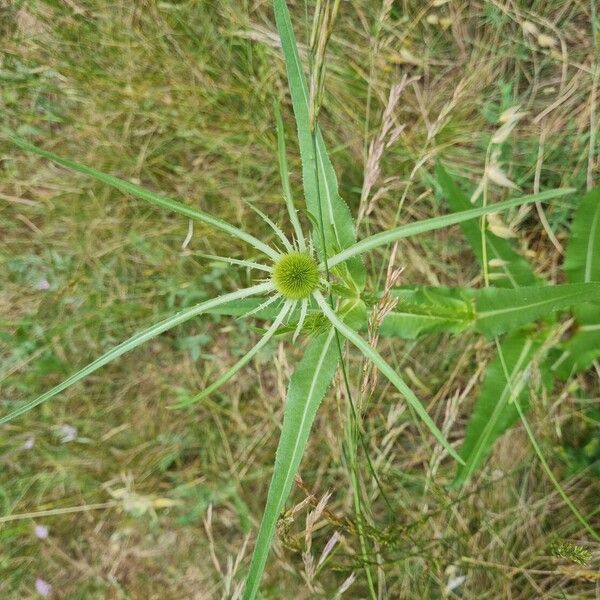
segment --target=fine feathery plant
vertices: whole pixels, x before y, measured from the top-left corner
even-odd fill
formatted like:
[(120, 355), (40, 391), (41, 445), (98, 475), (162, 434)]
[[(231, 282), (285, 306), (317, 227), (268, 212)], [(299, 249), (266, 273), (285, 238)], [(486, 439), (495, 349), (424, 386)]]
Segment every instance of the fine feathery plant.
[[(282, 427), (266, 504), (246, 581), (244, 599), (256, 598), (279, 516), (288, 497), (318, 409), (341, 361), (344, 341), (350, 342), (393, 384), (440, 445), (459, 464), (456, 485), (463, 484), (481, 464), (494, 441), (523, 414), (529, 364), (547, 353), (547, 340), (552, 334), (553, 315), (574, 306), (582, 325), (577, 335), (565, 343), (551, 368), (564, 376), (583, 368), (596, 357), (593, 335), (597, 335), (600, 295), (600, 231), (598, 194), (583, 202), (578, 226), (583, 232), (572, 245), (567, 262), (568, 284), (541, 285), (506, 241), (485, 232), (486, 215), (531, 203), (544, 202), (573, 193), (574, 189), (556, 189), (473, 207), (440, 164), (436, 178), (453, 213), (400, 226), (357, 241), (350, 211), (339, 195), (336, 176), (327, 152), (300, 59), (285, 0), (274, 0), (274, 11), (286, 66), (302, 164), (305, 212), (312, 227), (311, 235), (305, 235), (289, 182), (282, 119), (276, 106), (278, 153), (283, 193), (293, 235), (289, 238), (270, 218), (256, 210), (274, 233), (275, 243), (270, 246), (250, 233), (195, 208), (42, 149), (21, 138), (10, 136), (15, 145), (67, 168), (92, 177), (120, 191), (213, 227), (247, 244), (264, 257), (262, 262), (226, 257), (209, 257), (253, 270), (258, 276), (254, 285), (227, 293), (176, 313), (119, 344), (39, 397), (18, 405), (0, 418), (3, 424), (45, 402), (118, 357), (179, 324), (206, 313), (251, 317), (271, 322), (258, 342), (212, 384), (178, 407), (198, 402), (231, 379), (277, 334), (290, 333), (295, 341), (301, 334), (308, 338), (304, 353), (289, 382)], [(461, 450), (457, 453), (404, 380), (360, 334), (380, 291), (366, 290), (367, 274), (361, 255), (404, 238), (459, 224), (480, 260), (494, 258), (506, 276), (484, 289), (404, 288), (392, 290), (399, 303), (381, 324), (382, 335), (414, 338), (431, 331), (459, 332), (469, 328), (497, 342), (500, 357), (491, 363)], [(544, 330), (533, 329), (530, 324), (543, 318)], [(578, 349), (581, 345), (588, 350), (584, 358)], [(588, 223), (596, 223), (590, 234)]]

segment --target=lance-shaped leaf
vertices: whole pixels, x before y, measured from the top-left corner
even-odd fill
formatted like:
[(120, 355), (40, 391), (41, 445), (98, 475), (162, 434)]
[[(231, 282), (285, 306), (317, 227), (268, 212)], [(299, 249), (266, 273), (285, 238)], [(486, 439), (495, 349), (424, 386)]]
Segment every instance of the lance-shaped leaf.
[(419, 400), (401, 377), (383, 358), (377, 351), (373, 348), (354, 330), (343, 322), (336, 314), (321, 294), (316, 290), (314, 297), (322, 311), (334, 327), (363, 353), (365, 357), (375, 365), (401, 393), (433, 435), (452, 457), (462, 463), (462, 460), (446, 439), (443, 434), (435, 424)]
[[(537, 283), (537, 279), (529, 263), (513, 249), (511, 242), (487, 231), (486, 235), (488, 270), (495, 287), (509, 287), (532, 286)], [(458, 213), (472, 208), (472, 204), (448, 173), (439, 161), (436, 166), (436, 178), (452, 211)], [(460, 227), (480, 265), (483, 266), (481, 231), (479, 223), (473, 220), (461, 222)]]
[(451, 214), (415, 222), (375, 234), (361, 240), (352, 246), (340, 252), (327, 261), (330, 268), (348, 260), (353, 257), (382, 246), (390, 244), (400, 239), (410, 237), (457, 224), (486, 215), (534, 202), (543, 202), (572, 193), (576, 190), (570, 188), (552, 190), (499, 202), (483, 207), (479, 207)]
[[(600, 281), (600, 186), (590, 191), (581, 201), (572, 223), (570, 241), (566, 251), (564, 268), (568, 279), (571, 283), (580, 282)], [(586, 369), (600, 356), (600, 306), (596, 305), (575, 307), (574, 314), (577, 323), (574, 336), (563, 344), (561, 354), (552, 367), (560, 378), (565, 379), (571, 375)]]
[[(505, 402), (493, 403), (495, 399), (502, 398), (506, 391), (506, 379), (498, 377), (497, 371), (500, 358), (496, 357), (487, 368), (484, 384), (477, 398), (467, 426), (467, 435), (461, 454), (467, 461), (467, 466), (458, 469), (456, 485), (464, 483), (467, 479), (481, 463), (499, 436), (515, 423), (518, 417), (514, 404)], [(486, 231), (485, 237), (488, 273), (495, 287), (517, 288), (521, 286), (534, 286), (538, 281), (529, 263), (513, 249), (511, 242), (496, 235), (490, 231)], [(437, 180), (450, 207), (455, 212), (465, 211), (473, 205), (439, 162), (436, 167)], [(480, 266), (484, 268), (481, 228), (480, 223), (473, 221), (465, 221), (459, 225)], [(500, 351), (512, 357), (526, 353), (531, 343), (528, 337), (517, 335), (500, 345)], [(528, 391), (525, 386), (520, 394), (521, 406), (526, 407), (529, 399)], [(483, 426), (490, 417), (492, 421), (487, 428)], [(475, 458), (476, 448), (480, 455)], [(522, 369), (529, 368), (527, 363)]]
[(574, 374), (581, 372), (589, 368), (600, 355), (600, 305), (589, 304), (575, 307), (574, 314), (576, 321), (576, 327), (574, 335), (561, 346), (559, 352), (553, 354), (551, 369), (564, 381)]
[(170, 198), (152, 192), (132, 183), (102, 172), (71, 160), (63, 158), (53, 153), (44, 150), (16, 136), (9, 138), (21, 148), (43, 157), (71, 170), (90, 176), (124, 193), (130, 194), (151, 203), (212, 226), (236, 238), (248, 243), (274, 260), (278, 259), (278, 254), (267, 245), (253, 236), (234, 226), (220, 219), (188, 206)]
[(570, 282), (581, 282), (600, 281), (600, 186), (590, 191), (582, 200), (572, 224), (570, 241), (565, 256), (564, 270)]
[(180, 324), (213, 308), (226, 303), (250, 296), (265, 293), (272, 290), (272, 284), (268, 282), (240, 290), (206, 301), (184, 310), (136, 334), (107, 352), (47, 392), (32, 400), (24, 403), (6, 415), (0, 418), (0, 424), (5, 423), (15, 418), (48, 400), (80, 381), (92, 373), (124, 354), (166, 331)]
[(395, 288), (391, 293), (399, 299), (399, 303), (384, 321), (381, 327), (381, 334), (411, 339), (424, 333), (436, 331), (455, 332), (471, 329), (490, 337), (505, 333), (569, 307), (576, 306), (576, 311), (594, 310), (595, 303), (600, 302), (600, 286), (598, 282), (527, 287), (512, 289), (491, 287), (482, 289), (429, 287)]
[(290, 380), (284, 412), (284, 417), (265, 509), (259, 530), (244, 591), (244, 600), (252, 600), (256, 597), (273, 538), (278, 517), (290, 492), (294, 476), (297, 472), (319, 406), (334, 376), (339, 357), (334, 341), (334, 329), (330, 330), (310, 340), (302, 359), (297, 366)]
[[(514, 403), (515, 397), (519, 400), (521, 407), (525, 408), (528, 404), (529, 396), (528, 389), (530, 378), (531, 360), (538, 346), (523, 333), (517, 333), (506, 338), (500, 347), (505, 365), (498, 354), (487, 368), (485, 378), (468, 423), (464, 441), (459, 452), (465, 463), (458, 467), (457, 474), (452, 486), (459, 487), (466, 482), (489, 454), (493, 445), (498, 438), (518, 421), (519, 415)], [(508, 380), (504, 368), (509, 374)]]
[(380, 328), (380, 333), (384, 336), (400, 337), (404, 339), (415, 339), (427, 333), (439, 332), (458, 333), (466, 329), (473, 324), (475, 317), (473, 304), (461, 288), (439, 288), (420, 287), (409, 289), (396, 288), (391, 292), (397, 299), (397, 303), (393, 310), (386, 316)]
[[(288, 76), (288, 81), (297, 127), (298, 139), (302, 163), (303, 181), (306, 204), (309, 214), (319, 215), (319, 197), (322, 204), (323, 223), (327, 254), (353, 246), (356, 241), (354, 226), (349, 209), (339, 195), (336, 175), (328, 155), (320, 129), (316, 125), (316, 143), (313, 144), (309, 113), (309, 93), (298, 51), (289, 13), (285, 0), (274, 0), (274, 10), (276, 22), (280, 37)], [(366, 276), (364, 266), (360, 258), (356, 257), (347, 263), (348, 269), (354, 281), (359, 288), (364, 287)], [(314, 236), (317, 247), (321, 248), (321, 235)]]
[(490, 338), (505, 332), (513, 330), (526, 323), (534, 321), (554, 312), (576, 305), (591, 302), (600, 302), (600, 282), (568, 284), (552, 286), (540, 286), (512, 289), (489, 288), (478, 290), (474, 293), (476, 312), (475, 330)]

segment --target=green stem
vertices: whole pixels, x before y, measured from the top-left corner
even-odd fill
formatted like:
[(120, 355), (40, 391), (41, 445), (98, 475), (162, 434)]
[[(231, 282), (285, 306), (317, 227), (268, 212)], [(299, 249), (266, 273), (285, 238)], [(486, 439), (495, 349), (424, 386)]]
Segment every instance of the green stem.
[[(323, 214), (320, 193), (320, 189), (318, 163), (316, 159), (316, 124), (311, 133), (315, 162), (316, 190), (319, 218), (321, 240), (323, 256), (323, 262), (327, 283), (331, 284), (327, 255), (327, 248), (325, 235)], [(368, 555), (362, 522), (363, 517), (361, 508), (360, 489), (358, 486), (358, 470), (355, 458), (355, 449), (353, 448), (352, 455), (355, 459), (351, 461), (351, 468), (353, 487), (353, 494), (361, 551), (366, 559)], [(339, 335), (338, 330), (334, 328), (336, 344), (339, 357), (348, 400), (351, 407), (355, 422), (355, 426), (357, 426), (356, 420), (357, 418), (354, 406)], [(365, 560), (364, 568), (370, 593), (372, 600), (378, 600), (369, 566)], [(328, 285), (329, 288), (328, 299), (332, 311), (334, 311), (334, 303), (333, 296), (331, 292), (331, 285)]]

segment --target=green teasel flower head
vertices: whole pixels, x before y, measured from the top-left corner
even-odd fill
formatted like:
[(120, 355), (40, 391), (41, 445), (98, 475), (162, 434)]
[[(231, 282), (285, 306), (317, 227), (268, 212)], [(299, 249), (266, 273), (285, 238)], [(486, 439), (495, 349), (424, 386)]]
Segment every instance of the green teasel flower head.
[(318, 265), (314, 258), (308, 254), (303, 252), (293, 251), (281, 256), (275, 263), (272, 275), (272, 281), (277, 291), (285, 298), (289, 300), (299, 300), (308, 298), (316, 288), (319, 282), (319, 272)]

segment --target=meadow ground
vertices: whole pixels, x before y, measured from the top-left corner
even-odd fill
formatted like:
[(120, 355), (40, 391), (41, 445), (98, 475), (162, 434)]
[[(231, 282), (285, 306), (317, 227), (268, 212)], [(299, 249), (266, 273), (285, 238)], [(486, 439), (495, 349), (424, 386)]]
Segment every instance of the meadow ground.
[[(276, 340), (232, 383), (191, 409), (175, 411), (168, 407), (198, 391), (256, 339), (253, 322), (207, 316), (180, 327), (125, 356), (48, 403), (0, 429), (0, 598), (40, 598), (46, 581), (57, 599), (207, 599), (232, 597), (243, 578), (264, 504), (288, 379), (300, 349)], [(0, 3), (0, 125), (58, 153), (180, 199), (245, 227), (266, 240), (273, 235), (244, 202), (251, 201), (279, 222), (286, 223), (277, 163), (273, 100), (282, 100), (293, 186), (301, 199), (300, 167), (284, 69), (269, 1), (16, 0)], [(329, 51), (322, 123), (345, 199), (355, 215), (363, 208), (360, 235), (445, 212), (433, 178), (433, 159), (440, 156), (471, 190), (481, 176), (487, 143), (501, 112), (515, 105), (528, 114), (516, 126), (501, 164), (522, 190), (598, 183), (599, 28), (594, 0), (343, 2)], [(248, 282), (250, 274), (201, 259), (199, 252), (244, 257), (245, 247), (202, 226), (149, 206), (16, 149), (0, 137), (0, 410), (39, 394), (116, 343), (169, 312)], [(491, 457), (459, 500), (443, 487), (454, 475), (451, 461), (438, 462), (432, 441), (413, 420), (397, 392), (380, 378), (361, 417), (365, 440), (392, 509), (383, 503), (362, 456), (360, 466), (370, 542), (381, 598), (600, 598), (600, 546), (585, 534), (544, 473), (521, 426), (499, 439)], [(331, 598), (352, 573), (357, 577), (342, 598), (368, 597), (343, 444), (347, 411), (344, 394), (332, 390), (324, 401), (268, 565), (264, 583), (264, 598)], [(599, 474), (598, 423), (599, 375), (597, 367), (534, 399), (530, 417), (537, 440), (564, 489), (592, 523), (598, 524)], [(459, 441), (494, 345), (470, 334), (454, 337), (434, 333), (416, 341), (380, 341), (379, 349), (408, 379), (453, 441)], [(396, 260), (402, 283), (480, 286), (481, 272), (457, 227), (401, 242)], [(546, 207), (546, 229), (533, 211), (519, 229), (516, 244), (545, 279), (560, 283), (561, 254), (549, 240), (548, 228), (562, 245), (568, 240), (572, 198)], [(403, 131), (383, 152), (378, 179), (361, 207), (366, 147), (379, 135), (391, 88), (408, 76), (390, 118)], [(556, 540), (583, 544), (592, 554), (585, 568), (550, 551)], [(344, 538), (316, 577), (309, 568), (336, 531)], [(306, 40), (304, 2), (290, 3), (299, 40)], [(306, 521), (310, 510), (327, 492), (331, 494), (317, 524)], [(366, 258), (374, 284), (388, 251)], [(350, 351), (351, 373), (360, 373), (361, 359)], [(493, 187), (493, 198), (506, 197), (506, 188)]]

